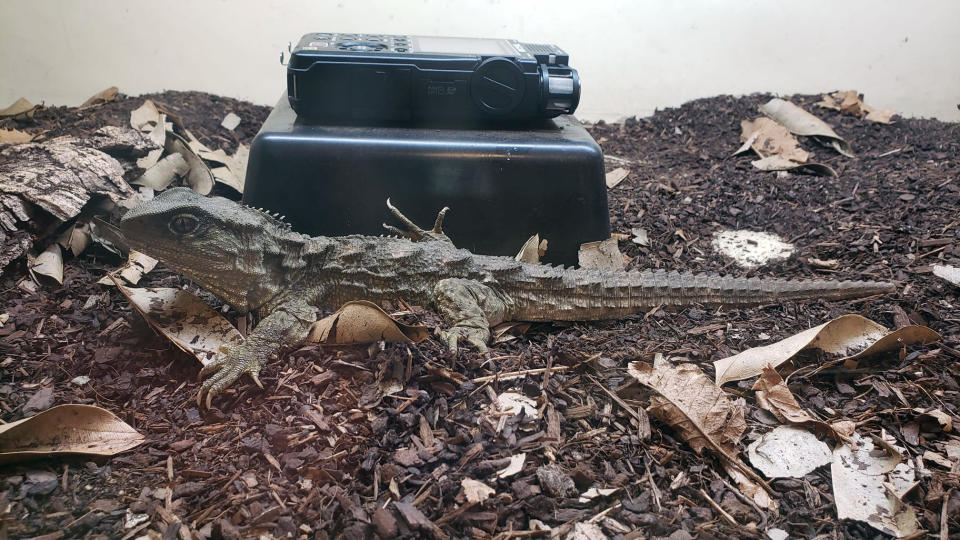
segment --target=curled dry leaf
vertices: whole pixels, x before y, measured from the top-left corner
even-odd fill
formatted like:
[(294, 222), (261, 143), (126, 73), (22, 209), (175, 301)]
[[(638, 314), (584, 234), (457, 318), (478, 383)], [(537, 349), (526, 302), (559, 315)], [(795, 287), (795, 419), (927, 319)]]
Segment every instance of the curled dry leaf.
[(43, 280), (49, 280), (61, 285), (63, 281), (63, 264), (61, 248), (58, 243), (52, 243), (29, 265), (29, 269), (35, 280), (39, 283)]
[(244, 340), (243, 336), (220, 314), (198, 297), (186, 291), (172, 288), (127, 288), (114, 277), (113, 279), (118, 288), (137, 310), (143, 315), (147, 322), (182, 350), (192, 355), (205, 365), (215, 358), (224, 348), (228, 348), (241, 344)]
[(606, 173), (605, 178), (606, 186), (611, 189), (618, 185), (629, 176), (629, 171), (624, 168), (620, 167)]
[(75, 454), (110, 456), (138, 446), (145, 438), (130, 426), (108, 411), (94, 406), (73, 404), (53, 407), (34, 416), (0, 426), (0, 465), (56, 455)]
[(209, 168), (191, 147), (185, 139), (176, 134), (171, 132), (166, 139), (165, 150), (169, 154), (180, 153), (189, 166), (189, 170), (187, 174), (187, 183), (194, 191), (201, 195), (208, 195), (212, 189), (214, 184), (214, 178)]
[(847, 355), (858, 350), (857, 354), (843, 358), (839, 361), (855, 362), (862, 358), (896, 349), (903, 345), (928, 344), (940, 340), (939, 334), (924, 326), (908, 326), (891, 333), (885, 327), (858, 315), (848, 314), (769, 345), (753, 348), (730, 357), (715, 361), (716, 380), (719, 385), (756, 376), (762, 373), (764, 367), (775, 367), (790, 359), (800, 351), (810, 348), (816, 348), (833, 355)]
[[(648, 411), (651, 415), (675, 429), (684, 440), (698, 453), (702, 453), (705, 448), (717, 455), (726, 466), (740, 473), (733, 475), (736, 480), (747, 479), (758, 484), (769, 492), (769, 487), (755, 472), (739, 460), (736, 448), (746, 428), (743, 408), (735, 403), (694, 364), (684, 364), (674, 365), (658, 356), (653, 365), (642, 362), (633, 362), (628, 367), (628, 373), (641, 384), (653, 390), (657, 395), (653, 396)], [(758, 491), (753, 491), (754, 499), (759, 503), (770, 504), (766, 494), (757, 496)]]
[(214, 151), (209, 150), (197, 141), (191, 141), (191, 147), (202, 159), (223, 165), (215, 168), (211, 171), (216, 181), (220, 182), (232, 188), (241, 194), (243, 193), (247, 164), (249, 157), (249, 147), (243, 144), (239, 145), (235, 153), (231, 156), (221, 149)]
[(159, 191), (166, 189), (177, 177), (184, 176), (191, 168), (180, 153), (171, 153), (158, 161), (144, 172), (140, 177), (132, 181), (131, 184), (140, 185)]
[(771, 412), (780, 422), (803, 426), (823, 436), (829, 437), (842, 442), (850, 442), (849, 436), (836, 430), (828, 423), (815, 419), (802, 409), (777, 371), (767, 365), (752, 389), (756, 391), (757, 402), (760, 407)]
[(530, 263), (539, 263), (541, 258), (546, 252), (548, 243), (546, 239), (541, 240), (537, 233), (528, 239), (524, 244), (521, 249), (515, 257), (516, 261)]
[(748, 446), (748, 454), (751, 464), (769, 478), (802, 478), (819, 467), (831, 463), (832, 455), (830, 448), (813, 434), (805, 429), (789, 426), (778, 426)]
[(58, 243), (65, 249), (69, 249), (75, 257), (79, 256), (88, 246), (91, 240), (90, 227), (88, 223), (84, 222), (77, 222), (62, 233), (58, 239)]
[(469, 478), (465, 478), (460, 482), (467, 502), (477, 504), (482, 503), (497, 492), (496, 491), (482, 482)]
[(131, 249), (128, 253), (128, 259), (124, 265), (99, 280), (98, 284), (110, 286), (114, 284), (113, 275), (118, 275), (124, 279), (128, 284), (137, 284), (141, 278), (155, 267), (158, 261), (141, 252)]
[(427, 327), (406, 325), (393, 319), (377, 305), (367, 301), (353, 301), (345, 304), (335, 313), (313, 324), (307, 338), (308, 342), (336, 345), (372, 343), (380, 341), (407, 343), (418, 343), (428, 337)]
[(531, 326), (531, 323), (523, 322), (511, 321), (499, 324), (491, 329), (491, 334), (493, 343), (505, 343), (517, 339), (517, 337), (525, 334)]
[(783, 126), (793, 134), (803, 136), (809, 136), (822, 143), (835, 149), (840, 153), (848, 157), (855, 157), (848, 142), (835, 133), (831, 127), (821, 120), (793, 103), (779, 98), (774, 98), (759, 107), (761, 112)]
[(896, 448), (879, 440), (874, 441), (854, 435), (856, 450), (849, 444), (843, 444), (834, 450), (831, 469), (834, 496), (838, 518), (843, 519), (853, 519), (865, 522), (876, 529), (899, 538), (915, 534), (918, 529), (916, 515), (912, 507), (902, 502), (901, 497), (914, 486), (914, 470), (908, 463), (902, 463), (902, 457)]
[(625, 267), (625, 263), (615, 238), (609, 238), (605, 240), (585, 243), (580, 246), (578, 254), (579, 266), (582, 268), (592, 268), (600, 270), (607, 270), (622, 271)]

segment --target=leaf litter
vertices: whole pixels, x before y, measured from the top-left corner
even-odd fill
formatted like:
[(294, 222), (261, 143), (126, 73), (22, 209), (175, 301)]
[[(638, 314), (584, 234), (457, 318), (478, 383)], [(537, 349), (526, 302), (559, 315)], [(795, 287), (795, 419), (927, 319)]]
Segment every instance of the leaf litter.
[[(9, 289), (2, 310), (11, 314), (0, 335), (0, 362), (7, 331), (16, 347), (67, 354), (51, 374), (58, 385), (81, 373), (92, 376), (87, 385), (56, 390), (90, 399), (108, 399), (156, 443), (112, 460), (109, 485), (91, 468), (69, 466), (66, 488), (46, 497), (7, 498), (16, 513), (33, 501), (53, 514), (42, 527), (33, 512), (10, 525), (24, 537), (68, 528), (83, 512), (60, 515), (50, 506), (73, 497), (89, 509), (107, 508), (119, 489), (132, 487), (116, 515), (107, 514), (88, 534), (108, 534), (123, 524), (125, 504), (134, 506), (131, 516), (151, 515), (148, 532), (163, 531), (179, 522), (199, 538), (234, 525), (283, 537), (289, 523), (364, 537), (385, 514), (395, 520), (396, 536), (410, 535), (407, 516), (428, 532), (430, 521), (449, 534), (553, 529), (560, 538), (587, 523), (611, 537), (638, 529), (648, 536), (699, 535), (740, 536), (787, 528), (792, 536), (863, 536), (871, 533), (856, 521), (835, 519), (827, 475), (821, 470), (792, 485), (787, 479), (770, 482), (787, 504), (780, 514), (761, 514), (739, 505), (736, 485), (722, 486), (710, 461), (698, 457), (656, 420), (653, 438), (639, 438), (630, 409), (646, 412), (631, 398), (621, 405), (583, 380), (584, 370), (603, 367), (597, 382), (615, 390), (627, 360), (678, 349), (707, 370), (712, 356), (743, 349), (766, 334), (783, 335), (830, 318), (845, 308), (885, 322), (928, 324), (944, 333), (944, 348), (895, 350), (849, 374), (834, 371), (811, 375), (805, 367), (790, 378), (795, 399), (817, 419), (855, 419), (867, 431), (922, 420), (918, 447), (907, 446), (913, 462), (922, 457), (934, 476), (918, 476), (924, 490), (903, 495), (932, 534), (957, 531), (952, 479), (932, 455), (956, 462), (960, 448), (935, 418), (912, 409), (952, 411), (950, 359), (957, 342), (947, 320), (955, 317), (955, 290), (936, 281), (925, 262), (956, 264), (952, 246), (909, 266), (907, 256), (945, 245), (927, 243), (953, 236), (939, 209), (954, 200), (950, 189), (934, 189), (952, 162), (935, 156), (936, 145), (917, 144), (911, 152), (844, 164), (845, 172), (856, 171), (856, 180), (824, 181), (767, 175), (722, 160), (737, 133), (718, 132), (715, 125), (736, 125), (761, 98), (704, 100), (627, 125), (591, 128), (607, 152), (630, 157), (637, 172), (611, 192), (612, 227), (623, 234), (638, 226), (649, 231), (650, 245), (621, 244), (632, 265), (717, 271), (721, 264), (697, 243), (697, 231), (723, 226), (756, 228), (776, 210), (773, 232), (792, 238), (808, 230), (803, 255), (759, 272), (794, 275), (805, 272), (808, 251), (824, 260), (838, 260), (836, 275), (848, 278), (902, 271), (903, 296), (847, 304), (817, 303), (732, 310), (692, 308), (679, 314), (663, 311), (619, 323), (560, 325), (497, 346), (491, 357), (443, 358), (432, 344), (296, 351), (264, 368), (277, 381), (275, 394), (238, 387), (223, 409), (199, 416), (176, 402), (194, 383), (190, 362), (177, 362), (142, 329), (121, 324), (125, 302), (107, 299), (79, 312), (79, 306), (96, 290), (86, 268), (101, 265), (92, 257), (66, 263), (67, 283), (51, 305), (38, 309), (38, 299)], [(488, 388), (544, 397), (546, 407), (537, 432), (519, 431), (511, 418), (497, 436), (472, 421), (482, 417)], [(903, 131), (905, 127), (941, 132), (939, 122), (906, 119), (890, 127), (857, 128), (865, 123), (824, 109), (824, 118), (852, 137), (862, 155), (876, 156), (923, 138)], [(622, 485), (624, 492), (577, 506), (575, 496), (562, 500), (543, 495), (533, 471), (552, 458), (577, 482), (577, 493)], [(407, 433), (407, 414), (425, 418), (444, 449), (421, 466), (396, 474), (388, 457), (394, 443), (415, 449), (423, 428)], [(372, 409), (357, 406), (355, 398), (384, 364), (404, 388)], [(195, 129), (202, 120), (213, 133), (227, 133), (217, 124), (236, 103), (228, 99), (210, 115), (177, 113), (212, 148), (217, 139)], [(464, 510), (457, 495), (463, 477), (476, 478), (498, 491), (479, 506)], [(775, 420), (757, 407), (747, 382), (735, 387), (751, 429)], [(25, 307), (44, 315), (98, 317), (74, 335), (51, 320), (25, 320)], [(911, 189), (929, 184), (941, 205), (922, 209), (926, 196), (918, 189), (910, 205), (885, 196), (888, 189)], [(464, 387), (443, 372), (466, 381), (497, 372), (521, 371), (540, 366), (538, 373)], [(797, 231), (782, 197), (788, 188), (790, 203), (816, 210), (807, 228)], [(122, 346), (122, 354), (107, 355), (61, 349), (82, 339), (100, 349)], [(525, 465), (512, 477), (495, 478), (510, 455), (527, 454)], [(675, 122), (682, 122), (685, 146), (661, 145), (657, 133), (672, 133)], [(707, 158), (718, 160), (710, 174), (729, 194), (696, 175)], [(148, 284), (170, 285), (173, 276), (165, 268), (143, 277)], [(555, 367), (577, 366), (584, 352), (603, 358), (573, 370), (554, 371)], [(926, 161), (943, 166), (905, 184), (905, 175), (924, 170)], [(267, 485), (282, 498), (296, 497), (300, 503), (277, 508)], [(121, 98), (96, 111), (140, 105)], [(0, 400), (17, 406), (21, 398), (0, 388)], [(174, 465), (170, 474), (155, 452), (170, 454)], [(673, 231), (682, 226), (690, 240), (674, 244)], [(323, 408), (321, 416), (306, 417), (300, 405)], [(717, 325), (719, 330), (687, 335), (686, 329)], [(390, 500), (410, 500), (401, 516)], [(150, 98), (182, 106), (176, 95)], [(878, 224), (881, 243), (871, 246), (871, 232)], [(907, 227), (887, 231), (882, 224), (902, 221)], [(330, 432), (316, 427), (309, 418), (326, 422)], [(41, 122), (57, 110), (37, 110)], [(742, 525), (729, 525), (718, 507)], [(809, 109), (812, 98), (791, 99)], [(851, 216), (866, 232), (848, 228)], [(57, 302), (70, 300), (74, 308), (56, 308)], [(40, 382), (29, 359), (23, 366)], [(698, 486), (718, 505), (709, 505)], [(667, 510), (676, 520), (658, 519)]]

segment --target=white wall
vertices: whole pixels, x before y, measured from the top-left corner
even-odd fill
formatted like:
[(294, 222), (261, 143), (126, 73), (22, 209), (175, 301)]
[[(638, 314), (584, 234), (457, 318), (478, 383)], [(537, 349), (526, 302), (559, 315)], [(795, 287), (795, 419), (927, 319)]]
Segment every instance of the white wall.
[(897, 1), (893, 0), (691, 0), (687, 1), (541, 0), (245, 0), (223, 1), (201, 0), (0, 0), (0, 109), (22, 95), (35, 102), (72, 105), (113, 84), (129, 95), (166, 89), (196, 89), (272, 105), (283, 91), (284, 77), (278, 58), (286, 43), (309, 31), (427, 34), (514, 38), (556, 43), (568, 51), (584, 82), (579, 117), (613, 119), (632, 114), (642, 115), (698, 97), (766, 91), (787, 93), (857, 88), (871, 105), (893, 108), (908, 115), (960, 121), (960, 0)]

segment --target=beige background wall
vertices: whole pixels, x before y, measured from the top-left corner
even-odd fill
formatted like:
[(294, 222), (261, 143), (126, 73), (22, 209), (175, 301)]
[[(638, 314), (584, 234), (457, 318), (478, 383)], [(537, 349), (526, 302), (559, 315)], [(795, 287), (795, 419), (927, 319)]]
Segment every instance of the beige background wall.
[(692, 0), (686, 1), (530, 0), (311, 0), (150, 0), (0, 0), (0, 109), (21, 96), (53, 104), (74, 105), (107, 86), (116, 85), (125, 93), (136, 94), (167, 89), (196, 89), (272, 105), (283, 91), (284, 78), (278, 55), (287, 43), (312, 30), (503, 37), (555, 43), (567, 49), (584, 82), (580, 117), (614, 119), (627, 115), (642, 115), (698, 97), (766, 91), (789, 93), (853, 88), (865, 93), (868, 104), (893, 108), (908, 115), (960, 120), (960, 0), (897, 1), (883, 0)]

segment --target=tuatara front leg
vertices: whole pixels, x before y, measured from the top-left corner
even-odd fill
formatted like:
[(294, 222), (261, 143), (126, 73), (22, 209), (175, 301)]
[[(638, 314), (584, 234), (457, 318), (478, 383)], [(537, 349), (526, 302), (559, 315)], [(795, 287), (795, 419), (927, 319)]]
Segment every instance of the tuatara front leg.
[(459, 342), (463, 341), (477, 349), (480, 353), (485, 353), (490, 336), (489, 328), (510, 319), (511, 315), (510, 303), (505, 296), (487, 285), (468, 279), (451, 278), (439, 281), (435, 287), (434, 293), (436, 307), (450, 327), (440, 333), (450, 353), (456, 353)]
[(392, 232), (417, 242), (426, 241), (439, 241), (446, 242), (453, 245), (453, 241), (442, 232), (442, 224), (449, 207), (444, 207), (439, 211), (432, 230), (425, 230), (419, 227), (408, 218), (387, 199), (387, 206), (391, 213), (401, 222), (403, 229), (383, 223), (383, 227)]
[(241, 345), (232, 348), (202, 368), (199, 374), (200, 379), (206, 377), (197, 395), (198, 406), (202, 403), (204, 394), (206, 394), (206, 407), (210, 408), (213, 397), (235, 382), (242, 374), (249, 373), (254, 382), (263, 389), (258, 377), (265, 360), (276, 358), (282, 348), (294, 348), (303, 343), (307, 336), (310, 326), (316, 321), (315, 308), (300, 300), (295, 300), (280, 305), (264, 318)]

